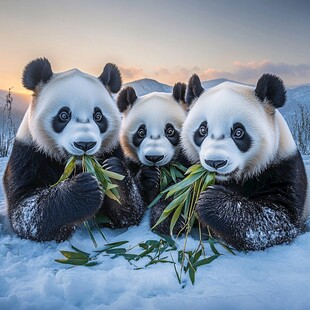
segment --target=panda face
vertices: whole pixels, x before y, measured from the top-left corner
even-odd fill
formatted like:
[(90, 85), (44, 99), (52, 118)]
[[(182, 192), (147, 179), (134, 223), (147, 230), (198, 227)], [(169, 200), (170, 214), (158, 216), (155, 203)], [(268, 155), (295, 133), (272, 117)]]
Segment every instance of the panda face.
[(184, 150), (189, 158), (194, 162), (200, 161), (201, 165), (209, 171), (215, 172), (218, 181), (226, 181), (232, 178), (239, 179), (254, 175), (263, 169), (276, 155), (279, 142), (279, 134), (278, 129), (274, 120), (274, 115), (266, 111), (255, 95), (253, 88), (233, 83), (225, 82), (202, 94), (194, 104), (189, 113), (182, 129), (182, 143)]
[(154, 93), (138, 98), (133, 107), (125, 113), (122, 125), (120, 141), (127, 157), (148, 166), (162, 166), (168, 164), (178, 154), (180, 147), (180, 131), (186, 115), (184, 110), (173, 98), (171, 94), (157, 93)]
[(101, 150), (108, 151), (114, 147), (118, 139), (118, 133), (120, 126), (120, 114), (114, 101), (106, 89), (99, 80), (78, 70), (71, 70), (64, 73), (54, 74), (48, 84), (44, 86), (35, 98), (30, 116), (30, 130), (32, 135), (38, 146), (47, 153), (55, 157), (66, 157), (69, 155), (82, 155), (84, 154), (93, 155), (101, 152)]

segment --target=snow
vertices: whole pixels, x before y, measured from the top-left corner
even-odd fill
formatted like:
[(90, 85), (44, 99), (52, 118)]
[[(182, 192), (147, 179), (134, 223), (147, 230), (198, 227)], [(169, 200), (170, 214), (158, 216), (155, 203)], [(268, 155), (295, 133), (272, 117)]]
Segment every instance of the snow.
[[(310, 309), (310, 258), (310, 231), (298, 236), (292, 244), (272, 247), (264, 251), (240, 253), (234, 256), (222, 250), (223, 254), (209, 265), (199, 267), (196, 277), (196, 284), (192, 286), (186, 274), (183, 285), (179, 285), (172, 264), (157, 264), (138, 270), (122, 258), (112, 259), (105, 256), (100, 257), (101, 264), (91, 267), (73, 267), (57, 263), (53, 259), (62, 258), (59, 250), (71, 250), (69, 242), (60, 243), (52, 242), (39, 243), (20, 239), (9, 231), (5, 224), (5, 199), (0, 185), (0, 309), (145, 309), (196, 309), (204, 307), (212, 309)], [(130, 245), (158, 237), (149, 230), (147, 214), (140, 226), (121, 230), (103, 230), (110, 243), (127, 239)], [(79, 229), (70, 242), (86, 251), (92, 249), (92, 244), (85, 229)], [(2, 178), (7, 159), (0, 158), (0, 177)], [(310, 176), (310, 155), (305, 158), (308, 176)], [(189, 239), (189, 247), (196, 245), (195, 239)], [(100, 241), (100, 236), (96, 234), (96, 240)]]

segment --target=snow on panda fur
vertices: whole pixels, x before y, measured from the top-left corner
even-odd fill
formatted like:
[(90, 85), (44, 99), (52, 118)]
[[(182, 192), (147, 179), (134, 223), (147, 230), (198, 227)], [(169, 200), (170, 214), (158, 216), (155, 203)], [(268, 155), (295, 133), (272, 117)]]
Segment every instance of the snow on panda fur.
[(256, 88), (229, 82), (223, 83), (207, 91), (202, 88), (201, 83), (197, 75), (192, 76), (188, 85), (186, 97), (187, 103), (191, 105), (190, 111), (184, 124), (181, 137), (184, 150), (189, 159), (193, 162), (200, 162), (206, 169), (216, 173), (216, 184), (208, 188), (200, 195), (196, 208), (199, 221), (204, 226), (209, 226), (214, 233), (238, 250), (260, 250), (274, 245), (292, 241), (303, 229), (307, 205), (307, 179), (302, 159), (286, 123), (277, 108), (282, 107), (286, 99), (286, 92), (282, 80), (273, 75), (265, 74), (257, 82)]
[[(26, 88), (33, 91), (33, 99), (26, 113), (18, 131), (11, 155), (4, 176), (4, 186), (8, 207), (8, 214), (13, 230), (21, 237), (39, 241), (54, 240), (60, 241), (68, 239), (72, 234), (77, 226), (87, 219), (91, 218), (98, 212), (102, 212), (110, 218), (113, 226), (120, 227), (138, 224), (144, 212), (143, 202), (137, 191), (137, 186), (129, 176), (123, 163), (119, 145), (118, 136), (121, 123), (120, 113), (110, 94), (118, 92), (121, 86), (121, 78), (118, 68), (112, 64), (107, 64), (101, 75), (97, 78), (75, 69), (60, 73), (53, 73), (49, 61), (44, 58), (39, 58), (26, 65), (23, 74), (23, 83)], [(97, 180), (89, 173), (79, 173), (53, 187), (63, 172), (65, 164), (71, 155), (94, 155), (108, 169), (125, 175), (125, 179), (118, 183), (121, 197), (122, 206), (103, 195), (101, 188)]]

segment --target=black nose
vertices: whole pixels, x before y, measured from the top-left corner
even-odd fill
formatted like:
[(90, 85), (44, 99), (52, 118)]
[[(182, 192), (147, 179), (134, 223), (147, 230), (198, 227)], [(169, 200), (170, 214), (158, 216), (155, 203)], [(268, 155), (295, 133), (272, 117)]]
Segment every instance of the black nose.
[(96, 142), (74, 142), (74, 146), (79, 149), (83, 150), (85, 152), (93, 148), (96, 144)]
[(164, 157), (163, 155), (158, 155), (160, 156), (154, 155), (146, 155), (145, 157), (147, 160), (151, 162), (156, 163), (162, 160)]
[(227, 164), (227, 160), (205, 160), (205, 163), (209, 166), (216, 169), (220, 168), (226, 165)]

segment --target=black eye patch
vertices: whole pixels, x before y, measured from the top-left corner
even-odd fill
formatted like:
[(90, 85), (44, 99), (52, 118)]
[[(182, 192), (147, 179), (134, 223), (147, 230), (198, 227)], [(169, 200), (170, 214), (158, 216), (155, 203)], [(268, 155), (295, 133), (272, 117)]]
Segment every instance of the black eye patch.
[(246, 152), (249, 150), (252, 144), (252, 140), (250, 136), (247, 132), (244, 126), (240, 123), (235, 123), (232, 128), (231, 131), (231, 137), (241, 152), (245, 153)]
[(197, 146), (201, 146), (202, 143), (207, 136), (208, 134), (208, 125), (206, 121), (204, 121), (200, 124), (199, 128), (195, 131), (194, 136), (194, 142)]
[(180, 137), (179, 132), (175, 129), (173, 125), (169, 123), (167, 123), (165, 129), (165, 135), (170, 142), (173, 146), (177, 146), (179, 142)]
[(53, 130), (57, 133), (61, 133), (69, 122), (70, 122), (71, 118), (71, 112), (69, 108), (67, 107), (63, 107), (58, 111), (57, 115), (54, 116), (52, 122), (52, 126)]
[(133, 144), (137, 147), (140, 146), (140, 145), (145, 138), (146, 136), (147, 130), (145, 125), (143, 124), (139, 126), (139, 127), (133, 136), (133, 141), (132, 139)]
[(101, 133), (107, 132), (106, 131), (108, 127), (108, 123), (107, 119), (103, 114), (100, 108), (96, 107), (95, 108), (93, 114), (93, 118), (94, 120), (98, 126)]

